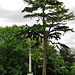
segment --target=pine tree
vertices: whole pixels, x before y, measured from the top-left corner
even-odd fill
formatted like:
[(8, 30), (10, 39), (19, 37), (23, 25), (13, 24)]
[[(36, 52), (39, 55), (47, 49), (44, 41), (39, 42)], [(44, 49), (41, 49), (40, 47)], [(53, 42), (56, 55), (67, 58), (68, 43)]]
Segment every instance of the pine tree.
[[(24, 3), (25, 1), (28, 5), (29, 6), (25, 6), (25, 8), (21, 11), (23, 12), (27, 12), (24, 16), (24, 18), (33, 18), (37, 17), (38, 19), (39, 20), (35, 20), (38, 22), (38, 24), (35, 24), (32, 26), (31, 27), (27, 25), (23, 27), (25, 28), (21, 30), (21, 36), (22, 34), (26, 37), (29, 37), (37, 40), (38, 41), (40, 36), (41, 39), (44, 39), (44, 49), (43, 54), (44, 52), (43, 59), (43, 64), (42, 75), (46, 75), (46, 61), (47, 47), (47, 43), (49, 38), (51, 42), (51, 39), (55, 38), (56, 40), (60, 39), (60, 37), (62, 34), (63, 31), (64, 33), (68, 31), (72, 31), (72, 29), (70, 29), (67, 25), (66, 27), (66, 22), (74, 19), (74, 16), (72, 12), (70, 14), (69, 9), (65, 9), (65, 5), (64, 7), (63, 2), (59, 2), (58, 0), (24, 0)], [(39, 25), (40, 20), (41, 22), (42, 20), (42, 24), (40, 23)], [(39, 9), (41, 12), (38, 12)]]

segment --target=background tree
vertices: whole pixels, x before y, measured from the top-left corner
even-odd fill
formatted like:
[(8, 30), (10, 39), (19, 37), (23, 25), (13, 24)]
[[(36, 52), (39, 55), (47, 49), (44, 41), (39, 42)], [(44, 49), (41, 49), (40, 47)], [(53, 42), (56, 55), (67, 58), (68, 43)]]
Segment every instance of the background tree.
[[(22, 31), (21, 36), (22, 34), (26, 36), (24, 37), (31, 37), (29, 38), (33, 37), (33, 39), (35, 38), (38, 42), (39, 37), (43, 38), (44, 40), (44, 49), (43, 54), (44, 52), (43, 59), (43, 66), (42, 75), (46, 75), (46, 56), (47, 52), (46, 54), (47, 50), (47, 40), (50, 39), (50, 42), (52, 38), (55, 38), (56, 40), (60, 39), (60, 37), (62, 34), (62, 32), (72, 31), (72, 29), (71, 29), (67, 26), (65, 26), (65, 22), (69, 20), (69, 21), (74, 19), (74, 16), (71, 11), (71, 13), (67, 12), (70, 10), (64, 8), (66, 7), (63, 5), (63, 2), (59, 2), (58, 0), (23, 0), (30, 6), (25, 7), (23, 11), (21, 12), (28, 12), (28, 14), (25, 14), (24, 18), (30, 18), (28, 17), (32, 18), (36, 17), (38, 18), (37, 22), (39, 23), (37, 24), (35, 24), (31, 27), (27, 26), (26, 24), (24, 32), (22, 29), (21, 33)], [(38, 12), (38, 10), (41, 10), (41, 12)], [(39, 24), (40, 21), (41, 21), (43, 22)]]
[(20, 29), (20, 27), (14, 26), (12, 27), (8, 27), (0, 28), (0, 37), (2, 41), (0, 44), (0, 74), (3, 75), (20, 75), (27, 74), (28, 70), (27, 67), (28, 69), (28, 49), (29, 51), (28, 47), (29, 48), (28, 45), (29, 44), (24, 43), (29, 40), (25, 39), (25, 40), (18, 39), (15, 37), (15, 33)]
[[(28, 67), (29, 49), (30, 45), (34, 45), (36, 41), (35, 40), (33, 41), (29, 41), (31, 40), (26, 38), (20, 37), (22, 38), (18, 37), (15, 37), (15, 34), (19, 34), (18, 30), (22, 29), (20, 28), (25, 26), (20, 26), (21, 27), (15, 26), (11, 26), (13, 27), (8, 27), (0, 28), (0, 36), (1, 40), (0, 45), (0, 74), (3, 75), (27, 75), (28, 71)], [(57, 50), (54, 48), (55, 47), (48, 44), (50, 43), (47, 43), (47, 75), (63, 75), (63, 70), (65, 75), (69, 75), (68, 72), (69, 74), (68, 62), (65, 62), (59, 54)], [(37, 74), (41, 75), (42, 73), (42, 68), (43, 52), (42, 54), (43, 48), (43, 43), (45, 41), (42, 41), (42, 43), (41, 43), (36, 47), (37, 46), (32, 46), (32, 69), (34, 73), (34, 75), (39, 75)], [(65, 66), (65, 69), (61, 68), (64, 66)], [(39, 40), (40, 42), (40, 39)]]

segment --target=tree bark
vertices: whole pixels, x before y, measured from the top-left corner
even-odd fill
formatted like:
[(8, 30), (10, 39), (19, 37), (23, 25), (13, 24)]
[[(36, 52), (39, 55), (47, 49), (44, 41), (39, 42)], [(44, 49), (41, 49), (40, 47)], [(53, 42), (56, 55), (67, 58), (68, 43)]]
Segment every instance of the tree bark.
[[(45, 31), (45, 26), (44, 28), (44, 44), (43, 57), (43, 66), (42, 71), (42, 75), (46, 75), (46, 61), (47, 49), (47, 39), (48, 33), (49, 32)], [(42, 19), (43, 22), (43, 25), (46, 24), (45, 18), (45, 14), (43, 17), (43, 21)], [(43, 7), (43, 13), (45, 13), (45, 7)]]
[(47, 32), (45, 30), (44, 35), (44, 45), (43, 58), (43, 64), (42, 75), (46, 75), (46, 61), (47, 49)]

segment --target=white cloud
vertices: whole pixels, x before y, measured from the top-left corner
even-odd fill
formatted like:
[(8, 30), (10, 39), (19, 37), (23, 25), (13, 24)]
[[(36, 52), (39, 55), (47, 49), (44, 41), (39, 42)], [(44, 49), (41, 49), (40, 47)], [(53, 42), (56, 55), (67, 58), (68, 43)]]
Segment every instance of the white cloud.
[(59, 42), (63, 43), (67, 45), (72, 48), (72, 47), (75, 48), (75, 32), (68, 32), (63, 36), (61, 36), (61, 40), (59, 40)]
[(63, 4), (68, 8), (70, 8), (75, 7), (75, 0), (58, 0), (65, 3)]
[(23, 0), (0, 0), (0, 5), (3, 9), (10, 10), (16, 10), (21, 9), (24, 5), (24, 4)]

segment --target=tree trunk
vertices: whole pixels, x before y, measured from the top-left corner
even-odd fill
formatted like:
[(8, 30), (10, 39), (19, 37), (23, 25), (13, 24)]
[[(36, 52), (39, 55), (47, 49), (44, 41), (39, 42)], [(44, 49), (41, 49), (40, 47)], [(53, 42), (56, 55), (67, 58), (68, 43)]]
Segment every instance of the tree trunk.
[(44, 45), (43, 58), (43, 64), (42, 75), (46, 75), (46, 61), (47, 49), (47, 32), (45, 30), (44, 35)]

